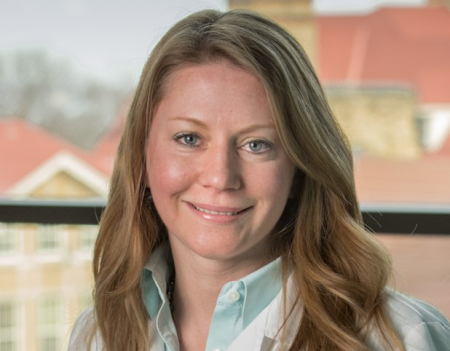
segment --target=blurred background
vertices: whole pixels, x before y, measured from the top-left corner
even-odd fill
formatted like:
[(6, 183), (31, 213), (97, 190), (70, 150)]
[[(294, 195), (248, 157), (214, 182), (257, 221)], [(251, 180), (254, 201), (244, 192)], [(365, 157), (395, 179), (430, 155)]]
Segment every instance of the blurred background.
[[(153, 47), (172, 24), (190, 13), (205, 8), (221, 9), (246, 8), (255, 10), (279, 22), (299, 40), (306, 50), (322, 82), (334, 113), (351, 141), (354, 152), (357, 191), (362, 207), (397, 210), (416, 208), (433, 213), (450, 213), (450, 0), (389, 1), (373, 0), (213, 0), (209, 1), (79, 0), (1, 0), (0, 45), (0, 202), (29, 201), (33, 203), (63, 201), (105, 203), (116, 150), (126, 116), (142, 67)], [(91, 304), (92, 278), (91, 268), (92, 252), (98, 229), (96, 224), (76, 225), (71, 221), (48, 225), (44, 219), (31, 223), (6, 218), (0, 225), (0, 351), (53, 351), (66, 349), (70, 329), (80, 311)], [(435, 304), (450, 318), (450, 216), (447, 214), (446, 235), (420, 234), (420, 223), (411, 223), (411, 231), (405, 235), (372, 228), (393, 254), (396, 273), (393, 286)]]

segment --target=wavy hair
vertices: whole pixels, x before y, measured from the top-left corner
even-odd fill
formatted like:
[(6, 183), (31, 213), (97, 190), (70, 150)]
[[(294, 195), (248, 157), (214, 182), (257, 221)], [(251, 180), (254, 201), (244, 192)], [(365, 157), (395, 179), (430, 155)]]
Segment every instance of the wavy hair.
[(391, 274), (391, 261), (385, 250), (363, 226), (354, 186), (352, 153), (346, 138), (334, 118), (313, 68), (299, 43), (279, 25), (253, 12), (242, 10), (223, 12), (205, 10), (191, 15), (174, 25), (156, 46), (144, 68), (128, 117), (116, 158), (107, 207), (101, 220), (99, 234), (94, 253), (95, 311), (96, 328), (101, 334), (105, 351), (146, 351), (150, 343), (148, 332), (148, 316), (141, 294), (141, 273), (145, 262), (154, 248), (166, 238), (166, 231), (154, 208), (143, 206), (143, 200), (146, 183), (146, 160), (145, 153), (149, 131), (155, 108), (164, 95), (165, 83), (170, 74), (184, 66), (225, 60), (259, 78), (266, 91), (279, 135), (285, 150), (297, 167), (293, 197), (279, 221), (273, 235), (277, 252), (282, 258), (284, 270), (292, 266), (303, 313), (294, 341), (289, 350), (328, 351), (369, 350), (366, 340), (369, 333), (377, 333), (387, 348), (404, 350), (387, 316), (384, 290)]

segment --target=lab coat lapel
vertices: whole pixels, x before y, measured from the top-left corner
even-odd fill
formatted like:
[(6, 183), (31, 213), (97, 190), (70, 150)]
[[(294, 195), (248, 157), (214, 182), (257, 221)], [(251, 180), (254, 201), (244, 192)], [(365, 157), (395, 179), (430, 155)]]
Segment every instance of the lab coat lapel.
[[(297, 332), (301, 317), (302, 308), (300, 303), (297, 303), (287, 322), (284, 325), (283, 310), (283, 289), (275, 298), (255, 319), (233, 342), (225, 351), (267, 351), (284, 350), (291, 344)], [(288, 290), (287, 303), (287, 312), (291, 309), (296, 300), (294, 282), (293, 274), (291, 274), (286, 285)], [(283, 330), (280, 331), (281, 326), (283, 326)]]
[(150, 319), (149, 324), (149, 329), (148, 327), (149, 332), (150, 340), (152, 340), (151, 345), (149, 351), (162, 351), (166, 350), (165, 345), (165, 344), (162, 338), (158, 336), (157, 328), (156, 326), (156, 322)]

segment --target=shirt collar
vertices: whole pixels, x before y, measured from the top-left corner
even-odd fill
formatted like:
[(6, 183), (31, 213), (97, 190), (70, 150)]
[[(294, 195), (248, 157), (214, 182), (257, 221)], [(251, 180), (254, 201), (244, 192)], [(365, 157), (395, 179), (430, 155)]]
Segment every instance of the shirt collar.
[(243, 319), (244, 328), (253, 321), (266, 306), (274, 299), (281, 289), (282, 285), (281, 262), (281, 258), (277, 258), (277, 259), (262, 267), (256, 271), (239, 280), (243, 282), (246, 290), (244, 304), (244, 321)]
[(146, 307), (151, 319), (155, 320), (159, 310), (163, 302), (168, 303), (166, 294), (167, 286), (167, 282), (169, 274), (169, 267), (168, 262), (170, 258), (170, 248), (168, 242), (165, 242), (157, 247), (151, 254), (144, 266), (141, 285), (144, 303)]
[[(273, 261), (239, 280), (238, 283), (243, 284), (245, 291), (243, 314), (244, 318), (243, 323), (244, 328), (253, 321), (256, 317), (275, 297), (281, 289), (282, 285), (281, 262), (281, 257)], [(142, 283), (143, 299), (151, 319), (155, 319), (161, 306), (164, 302), (168, 303), (166, 294), (167, 282), (170, 270), (168, 264), (170, 257), (170, 248), (167, 241), (156, 248), (152, 253), (144, 266)], [(237, 282), (228, 282), (221, 291), (225, 291), (227, 286)]]

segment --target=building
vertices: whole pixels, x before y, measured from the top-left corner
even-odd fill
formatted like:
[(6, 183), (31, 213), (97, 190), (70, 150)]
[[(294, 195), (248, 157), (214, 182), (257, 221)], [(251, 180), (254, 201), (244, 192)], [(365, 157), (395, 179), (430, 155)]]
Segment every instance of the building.
[(428, 6), (412, 8), (388, 7), (364, 15), (315, 16), (312, 10), (311, 1), (277, 0), (230, 0), (230, 8), (245, 8), (257, 11), (277, 21), (296, 37), (304, 47), (319, 74), (334, 113), (342, 125), (356, 151), (372, 157), (407, 160), (420, 158), (423, 150), (428, 151), (438, 150), (450, 132), (450, 67), (450, 14), (447, 1), (431, 1)]
[[(91, 270), (92, 250), (97, 234), (98, 226), (19, 224), (0, 223), (0, 351), (58, 351), (62, 349), (74, 320), (81, 310), (91, 303), (92, 275)], [(19, 199), (71, 199), (106, 198), (112, 161), (98, 153), (87, 152), (22, 120), (14, 118), (2, 118), (0, 122), (0, 162), (2, 169), (0, 180), (0, 197)]]
[[(445, 139), (447, 128), (449, 77), (443, 62), (450, 62), (447, 54), (448, 10), (440, 8), (430, 9), (382, 9), (370, 15), (314, 18), (310, 1), (286, 0), (231, 0), (230, 7), (246, 7), (264, 13), (286, 26), (303, 44), (319, 71), (334, 111), (354, 143), (356, 187), (362, 203), (418, 204), (450, 205), (450, 138)], [(0, 224), (0, 350), (50, 351), (63, 349), (71, 326), (81, 310), (90, 304), (92, 283), (91, 265), (92, 249), (97, 233), (97, 226), (14, 224)], [(12, 118), (0, 120), (0, 195), (21, 199), (68, 199), (106, 198), (115, 153), (123, 127), (125, 109), (92, 151), (84, 151), (23, 121)], [(424, 298), (431, 297), (449, 315), (448, 291), (448, 240), (441, 238), (398, 238), (391, 236), (383, 238), (394, 253), (397, 269), (407, 277), (406, 289)], [(413, 61), (417, 66), (404, 62), (415, 55), (418, 45), (424, 57)], [(382, 76), (376, 61), (389, 68), (390, 75)], [(405, 40), (405, 48), (391, 42), (397, 35)], [(414, 266), (414, 276), (410, 279), (407, 272)], [(407, 68), (414, 78), (405, 79)], [(422, 143), (430, 150), (422, 152)], [(433, 69), (421, 71), (425, 66)], [(384, 33), (384, 37), (374, 38)]]
[[(434, 151), (440, 148), (450, 132), (450, 35), (450, 12), (447, 6), (432, 6), (409, 8), (386, 7), (369, 14), (345, 16), (322, 16), (318, 18), (319, 42), (319, 74), (326, 87), (333, 108), (339, 120), (343, 120), (351, 140), (355, 141), (357, 146), (369, 155), (399, 159), (411, 159), (420, 157), (422, 147), (427, 151)], [(367, 131), (372, 129), (377, 120), (381, 122), (377, 129), (379, 141), (373, 140), (367, 135)], [(382, 149), (381, 142), (389, 146), (389, 149)]]
[(1, 118), (0, 123), (0, 163), (2, 167), (2, 175), (0, 179), (0, 196), (12, 198), (93, 198), (106, 198), (111, 161), (106, 163), (100, 153), (96, 154), (85, 151), (49, 133), (18, 118)]
[(318, 40), (317, 21), (312, 9), (312, 0), (229, 0), (229, 5), (230, 9), (249, 9), (260, 13), (274, 20), (288, 30), (303, 46), (313, 64), (316, 65), (318, 58)]
[(0, 224), (0, 351), (59, 351), (67, 341), (68, 333), (79, 312), (91, 303), (92, 277), (91, 269), (92, 249), (97, 233), (97, 226), (51, 225), (25, 224)]

